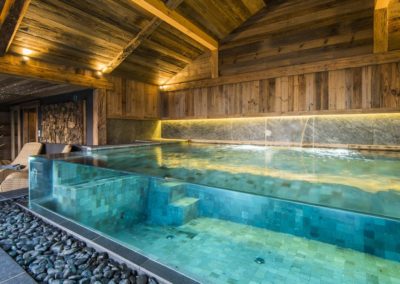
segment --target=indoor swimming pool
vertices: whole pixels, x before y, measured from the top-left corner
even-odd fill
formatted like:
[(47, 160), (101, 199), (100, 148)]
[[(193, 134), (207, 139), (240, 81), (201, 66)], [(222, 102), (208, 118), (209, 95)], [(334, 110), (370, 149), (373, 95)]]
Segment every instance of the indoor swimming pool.
[(362, 152), (340, 149), (307, 149), (295, 148), (174, 143), (158, 145), (95, 151), (60, 157), (42, 156), (30, 158), (30, 203), (57, 213), (114, 240), (135, 251), (203, 283), (303, 283), (400, 283), (400, 223), (398, 210), (400, 203), (400, 157), (394, 152)]

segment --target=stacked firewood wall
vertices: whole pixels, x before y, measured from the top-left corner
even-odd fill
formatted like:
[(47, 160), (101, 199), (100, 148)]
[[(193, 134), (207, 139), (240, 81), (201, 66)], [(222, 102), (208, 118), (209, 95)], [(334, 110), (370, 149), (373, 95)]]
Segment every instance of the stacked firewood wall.
[(76, 102), (69, 102), (57, 104), (44, 105), (41, 107), (42, 119), (41, 127), (42, 131), (41, 136), (41, 142), (56, 143), (85, 144), (85, 123), (84, 119), (85, 113), (84, 101), (78, 101)]

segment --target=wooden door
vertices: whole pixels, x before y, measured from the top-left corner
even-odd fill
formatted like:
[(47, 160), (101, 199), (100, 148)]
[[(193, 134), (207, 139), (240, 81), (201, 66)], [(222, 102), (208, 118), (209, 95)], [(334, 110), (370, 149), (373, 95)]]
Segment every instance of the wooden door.
[(38, 134), (37, 136), (38, 130), (38, 118), (37, 109), (35, 108), (30, 108), (28, 109), (24, 109), (23, 112), (23, 128), (22, 130), (23, 144), (30, 142), (37, 142), (38, 140)]

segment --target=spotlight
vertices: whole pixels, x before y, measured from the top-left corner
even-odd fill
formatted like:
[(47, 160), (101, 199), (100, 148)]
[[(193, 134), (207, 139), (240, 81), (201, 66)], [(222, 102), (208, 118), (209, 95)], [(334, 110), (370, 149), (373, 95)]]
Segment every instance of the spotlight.
[(26, 48), (22, 48), (22, 53), (24, 56), (28, 56), (32, 54), (34, 52), (31, 50)]

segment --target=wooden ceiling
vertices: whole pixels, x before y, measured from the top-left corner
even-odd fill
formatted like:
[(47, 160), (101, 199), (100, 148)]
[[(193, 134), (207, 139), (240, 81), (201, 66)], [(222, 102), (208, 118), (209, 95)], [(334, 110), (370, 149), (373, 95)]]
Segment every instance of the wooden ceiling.
[(12, 76), (2, 75), (0, 73), (0, 105), (5, 105), (49, 96), (67, 93), (80, 90), (85, 89), (84, 87), (70, 85), (68, 84), (56, 84), (47, 82), (28, 79), (20, 78)]
[[(9, 50), (8, 54), (23, 56), (29, 48), (30, 58), (54, 64), (94, 70), (102, 70), (108, 66), (145, 29), (154, 21), (155, 16), (144, 10), (133, 0), (96, 0), (95, 4), (90, 0), (32, 0), (16, 33)], [(145, 82), (159, 85), (164, 83), (180, 71), (189, 63), (205, 52), (207, 48), (192, 38), (166, 23), (160, 21), (152, 31), (143, 36), (130, 54), (112, 73)], [(219, 41), (266, 5), (263, 0), (169, 0), (164, 2), (182, 16), (204, 31), (210, 36)], [(147, 2), (156, 2), (156, 0), (151, 0)]]

